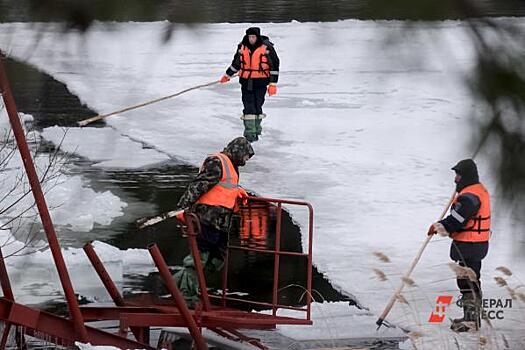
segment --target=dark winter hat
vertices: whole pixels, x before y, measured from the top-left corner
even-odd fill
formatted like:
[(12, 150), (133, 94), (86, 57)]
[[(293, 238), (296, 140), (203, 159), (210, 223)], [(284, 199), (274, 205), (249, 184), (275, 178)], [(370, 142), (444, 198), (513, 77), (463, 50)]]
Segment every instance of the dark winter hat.
[(464, 188), (470, 185), (474, 184), (479, 183), (479, 177), (477, 167), (475, 163), (472, 159), (465, 159), (460, 161), (451, 169), (461, 176), (460, 182), (457, 185), (457, 190), (459, 191)]
[(251, 27), (246, 30), (246, 35), (257, 35), (255, 36), (260, 37), (260, 28), (258, 27)]
[(233, 140), (224, 148), (223, 153), (227, 155), (231, 160), (234, 165), (241, 166), (245, 165), (244, 156), (248, 155), (250, 159), (255, 153), (250, 143), (245, 137), (238, 137)]

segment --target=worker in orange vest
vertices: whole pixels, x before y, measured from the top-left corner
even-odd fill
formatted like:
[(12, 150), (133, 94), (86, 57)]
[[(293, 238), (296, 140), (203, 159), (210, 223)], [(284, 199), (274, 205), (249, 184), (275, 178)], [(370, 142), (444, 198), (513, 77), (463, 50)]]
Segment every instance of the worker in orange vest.
[(258, 136), (262, 134), (261, 120), (266, 117), (262, 110), (265, 99), (266, 90), (269, 96), (274, 96), (277, 92), (277, 85), (279, 74), (279, 59), (273, 45), (269, 40), (267, 36), (262, 36), (258, 27), (251, 27), (246, 30), (246, 34), (238, 46), (231, 64), (227, 69), (225, 74), (221, 77), (220, 82), (224, 83), (228, 82), (233, 75), (238, 73), (241, 86), (242, 100), (244, 106), (242, 118), (245, 127), (244, 136), (251, 142), (258, 140)]
[[(243, 167), (254, 154), (254, 150), (245, 137), (238, 137), (233, 140), (220, 152), (209, 155), (204, 161), (197, 176), (188, 186), (185, 192), (179, 201), (178, 206), (179, 210), (189, 211), (197, 215), (202, 230), (197, 237), (197, 242), (205, 272), (210, 273), (219, 271), (222, 267), (225, 256), (233, 214), (238, 210), (239, 201), (246, 201), (248, 196), (245, 190), (239, 186), (239, 167)], [(174, 276), (182, 293), (190, 306), (199, 300), (198, 289), (198, 281), (192, 256), (188, 255), (183, 262), (183, 266)], [(184, 216), (178, 215), (177, 218), (184, 220)]]
[(437, 233), (443, 236), (449, 236), (452, 240), (450, 252), (450, 258), (462, 266), (472, 269), (475, 275), (474, 281), (462, 275), (457, 278), (457, 284), (462, 295), (461, 300), (464, 316), (453, 321), (451, 327), (454, 331), (461, 332), (479, 329), (482, 298), (480, 275), (482, 260), (488, 252), (491, 224), (490, 196), (485, 187), (480, 183), (476, 163), (471, 159), (460, 160), (452, 169), (456, 172), (455, 183), (458, 194), (451, 207), (450, 214), (442, 220), (431, 225), (428, 232), (429, 235)]

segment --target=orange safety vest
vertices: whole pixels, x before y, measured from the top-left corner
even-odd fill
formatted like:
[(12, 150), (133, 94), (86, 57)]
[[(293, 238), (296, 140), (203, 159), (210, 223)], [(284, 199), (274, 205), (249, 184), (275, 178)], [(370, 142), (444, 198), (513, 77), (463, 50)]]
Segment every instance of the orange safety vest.
[(222, 176), (218, 184), (217, 184), (197, 200), (196, 204), (204, 204), (214, 206), (220, 206), (234, 210), (236, 206), (238, 195), (239, 197), (239, 188), (238, 184), (239, 178), (237, 173), (229, 157), (222, 153), (217, 153), (211, 155), (220, 159), (222, 167)]
[[(466, 193), (470, 193), (476, 195), (480, 200), (480, 207), (476, 216), (472, 217), (465, 225), (463, 229), (457, 232), (452, 233), (451, 237), (456, 241), (469, 242), (484, 242), (489, 240), (491, 232), (490, 233), (491, 220), (490, 197), (488, 192), (482, 184), (479, 183), (472, 185), (466, 187), (460, 191), (459, 195)], [(457, 201), (457, 197), (454, 203), (454, 205)]]
[(266, 54), (267, 46), (263, 44), (257, 48), (254, 52), (250, 54), (250, 50), (244, 45), (242, 45), (239, 51), (241, 60), (241, 65), (239, 75), (240, 77), (245, 79), (254, 78), (269, 78), (270, 74), (270, 67), (268, 58)]

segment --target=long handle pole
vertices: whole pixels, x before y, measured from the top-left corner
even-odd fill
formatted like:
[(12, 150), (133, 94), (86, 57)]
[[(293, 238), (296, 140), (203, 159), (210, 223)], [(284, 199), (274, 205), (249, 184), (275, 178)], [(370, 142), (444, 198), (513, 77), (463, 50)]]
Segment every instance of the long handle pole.
[[(401, 284), (400, 285), (391, 297), (384, 310), (376, 322), (379, 329), (394, 305), (397, 299), (397, 297), (402, 291), (405, 285), (406, 279), (410, 277), (410, 276), (420, 259), (426, 247), (434, 235), (429, 235), (425, 240), (416, 255), (404, 276), (401, 280)], [(456, 195), (456, 191), (454, 190), (451, 197), (441, 215), (437, 221), (442, 220), (453, 202)]]
[(219, 83), (219, 81), (214, 81), (208, 83), (195, 86), (186, 89), (173, 94), (152, 100), (132, 106), (116, 111), (106, 114), (100, 115), (79, 121), (77, 124), (82, 127), (87, 125), (93, 122), (104, 119), (110, 116), (121, 113), (136, 109), (159, 102), (172, 98), (176, 97), (190, 91), (214, 85)]

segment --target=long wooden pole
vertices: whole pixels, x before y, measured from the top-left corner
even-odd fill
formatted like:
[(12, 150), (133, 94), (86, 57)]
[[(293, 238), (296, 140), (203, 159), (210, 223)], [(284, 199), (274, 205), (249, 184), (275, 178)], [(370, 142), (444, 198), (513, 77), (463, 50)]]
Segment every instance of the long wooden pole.
[[(405, 285), (405, 281), (409, 278), (415, 267), (419, 261), (426, 247), (434, 235), (429, 235), (425, 240), (416, 255), (412, 262), (407, 271), (401, 280), (401, 284), (400, 285), (391, 297), (384, 310), (376, 322), (379, 329), (394, 305), (398, 297), (402, 291)], [(455, 199), (456, 191), (454, 190), (451, 197), (441, 215), (437, 221), (442, 220)]]
[(173, 94), (152, 100), (142, 103), (135, 105), (109, 113), (93, 117), (79, 121), (77, 124), (82, 127), (87, 125), (93, 122), (101, 120), (113, 115), (122, 113), (149, 105), (166, 100), (172, 98), (176, 97), (190, 91), (210, 86), (214, 85), (219, 83), (219, 81), (215, 81), (195, 86), (186, 89)]

